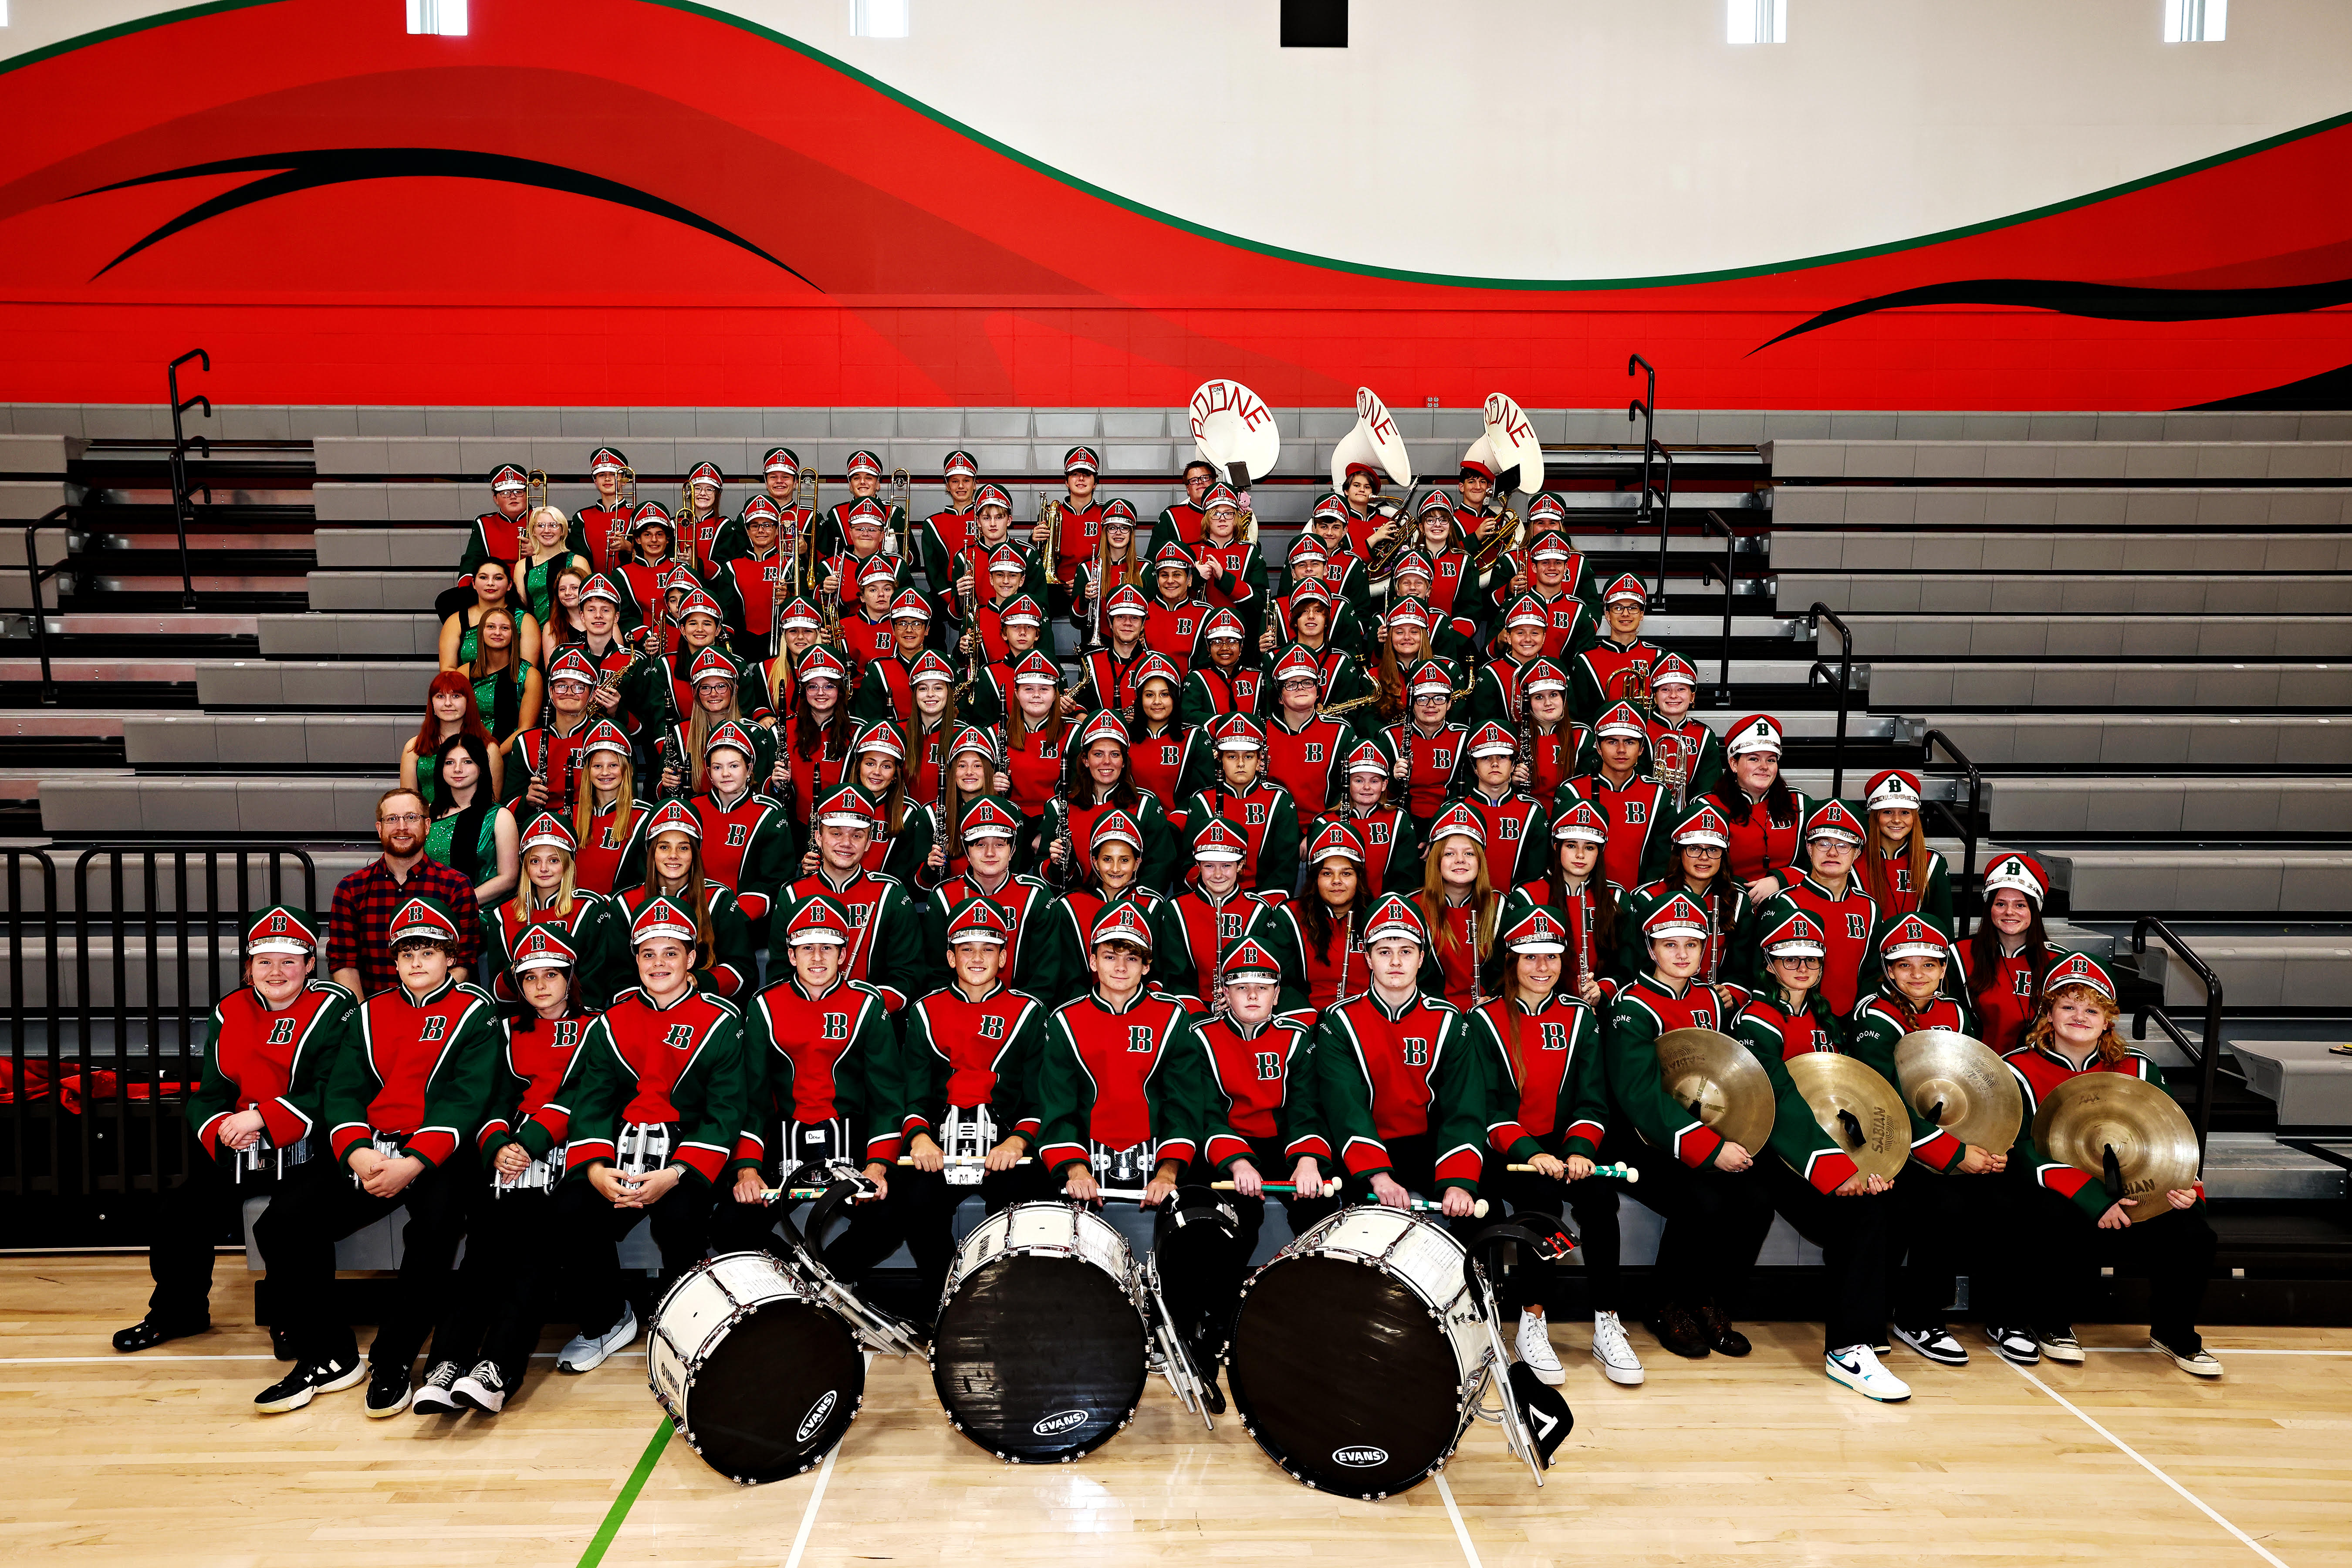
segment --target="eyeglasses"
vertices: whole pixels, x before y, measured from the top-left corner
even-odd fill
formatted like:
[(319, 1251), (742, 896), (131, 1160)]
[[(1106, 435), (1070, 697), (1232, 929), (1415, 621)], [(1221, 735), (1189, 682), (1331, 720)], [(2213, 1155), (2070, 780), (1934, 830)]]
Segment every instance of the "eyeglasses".
[(420, 824), (426, 820), (424, 815), (417, 813), (378, 816), (377, 820), (380, 825), (399, 826), (413, 826)]

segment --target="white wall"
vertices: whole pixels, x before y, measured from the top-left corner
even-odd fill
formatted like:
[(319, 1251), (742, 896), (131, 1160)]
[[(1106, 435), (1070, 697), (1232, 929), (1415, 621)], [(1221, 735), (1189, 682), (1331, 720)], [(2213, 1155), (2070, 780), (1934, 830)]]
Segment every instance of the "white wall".
[[(724, 8), (813, 45), (1042, 162), (1150, 206), (1255, 241), (1350, 261), (1437, 273), (1553, 279), (1616, 279), (1750, 268), (1917, 237), (2073, 198), (2352, 110), (2352, 4), (2345, 0), (2234, 0), (2226, 43), (2167, 47), (2161, 41), (2161, 0), (1791, 0), (1788, 44), (1738, 48), (1724, 43), (1724, 0), (1353, 0), (1350, 48), (1280, 50), (1276, 0), (914, 0), (908, 40), (851, 39), (849, 0), (718, 0)], [(0, 54), (172, 7), (166, 0), (14, 0)], [(390, 30), (401, 27), (399, 0), (343, 0)], [(478, 28), (502, 0), (473, 0)]]

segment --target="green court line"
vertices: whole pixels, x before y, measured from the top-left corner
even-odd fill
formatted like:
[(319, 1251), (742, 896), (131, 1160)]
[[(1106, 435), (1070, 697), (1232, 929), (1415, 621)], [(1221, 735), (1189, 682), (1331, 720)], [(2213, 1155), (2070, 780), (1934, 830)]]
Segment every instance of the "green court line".
[(674, 1426), (667, 1417), (662, 1419), (635, 1468), (619, 1493), (578, 1563), (578, 1568), (597, 1568), (652, 1473), (671, 1436)]

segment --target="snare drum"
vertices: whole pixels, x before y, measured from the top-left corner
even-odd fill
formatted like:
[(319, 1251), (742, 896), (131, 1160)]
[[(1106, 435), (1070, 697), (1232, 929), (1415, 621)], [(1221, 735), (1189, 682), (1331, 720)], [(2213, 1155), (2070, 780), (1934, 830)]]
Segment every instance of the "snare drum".
[(796, 1476), (817, 1464), (841, 1438), (862, 1403), (866, 1363), (850, 1328), (783, 1263), (763, 1251), (728, 1253), (698, 1264), (676, 1281), (656, 1310), (647, 1338), (650, 1388), (688, 1445), (717, 1471), (746, 1485)]
[(1137, 1267), (1126, 1241), (1103, 1216), (1066, 1203), (1014, 1205), (989, 1217), (965, 1237), (948, 1279), (929, 1355), (935, 1388), (957, 1431), (1009, 1462), (1068, 1462), (1097, 1448), (1132, 1418), (1145, 1386), (1147, 1327)]
[(1228, 1363), (1232, 1398), (1252, 1436), (1279, 1467), (1310, 1487), (1365, 1500), (1408, 1490), (1444, 1465), (1469, 1423), (1490, 1330), (1471, 1319), (1465, 1249), (1442, 1225), (1404, 1211), (1363, 1205), (1329, 1216), (1293, 1241), (1245, 1284)]

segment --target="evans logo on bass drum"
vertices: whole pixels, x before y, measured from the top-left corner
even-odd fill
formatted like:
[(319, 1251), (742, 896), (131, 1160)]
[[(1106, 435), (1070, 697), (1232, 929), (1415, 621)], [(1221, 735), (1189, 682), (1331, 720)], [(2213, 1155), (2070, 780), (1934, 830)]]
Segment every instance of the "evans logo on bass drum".
[(1073, 1409), (1048, 1415), (1034, 1423), (1032, 1429), (1037, 1436), (1054, 1436), (1074, 1431), (1085, 1425), (1089, 1418), (1089, 1413), (1083, 1409)]
[(796, 1442), (805, 1443), (814, 1435), (835, 1407), (838, 1401), (838, 1391), (827, 1391), (813, 1406), (799, 1425), (796, 1435)]
[(1349, 1468), (1371, 1468), (1387, 1464), (1391, 1458), (1387, 1450), (1375, 1447), (1340, 1447), (1334, 1451), (1331, 1457), (1334, 1463)]

